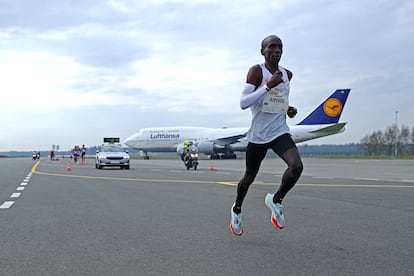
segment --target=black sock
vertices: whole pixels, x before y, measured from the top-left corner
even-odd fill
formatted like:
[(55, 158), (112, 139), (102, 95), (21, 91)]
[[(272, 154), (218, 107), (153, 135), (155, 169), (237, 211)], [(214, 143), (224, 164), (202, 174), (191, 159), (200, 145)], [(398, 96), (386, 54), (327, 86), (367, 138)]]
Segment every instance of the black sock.
[(240, 214), (241, 212), (241, 207), (235, 206), (234, 205), (233, 210), (236, 214)]
[(280, 197), (279, 192), (278, 192), (274, 195), (273, 200), (273, 201), (276, 205), (277, 203), (281, 204), (283, 199), (283, 198)]

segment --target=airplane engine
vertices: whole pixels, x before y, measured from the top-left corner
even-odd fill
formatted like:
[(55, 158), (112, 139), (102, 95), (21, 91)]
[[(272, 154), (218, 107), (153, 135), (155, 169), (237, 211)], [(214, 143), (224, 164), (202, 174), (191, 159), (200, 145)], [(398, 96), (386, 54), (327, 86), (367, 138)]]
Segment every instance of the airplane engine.
[(207, 155), (212, 155), (216, 153), (223, 152), (223, 151), (225, 148), (226, 147), (222, 146), (216, 144), (212, 142), (202, 142), (197, 144), (198, 148), (200, 153), (203, 153)]
[(233, 152), (236, 151), (245, 152), (246, 150), (247, 142), (243, 143), (239, 143), (241, 142), (233, 144), (232, 144), (228, 146), (228, 149)]
[(183, 151), (183, 145), (179, 145), (176, 150), (177, 154), (177, 155), (181, 156), (181, 155)]

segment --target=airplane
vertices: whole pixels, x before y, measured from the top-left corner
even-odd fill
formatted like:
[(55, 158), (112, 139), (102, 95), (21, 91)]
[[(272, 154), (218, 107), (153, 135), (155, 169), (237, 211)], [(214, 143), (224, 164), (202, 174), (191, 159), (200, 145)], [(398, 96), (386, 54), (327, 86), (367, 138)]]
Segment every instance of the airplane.
[[(247, 144), (246, 134), (249, 128), (215, 128), (182, 126), (177, 126), (173, 127), (164, 127), (144, 128), (127, 138), (124, 143), (129, 147), (133, 149), (141, 150), (144, 155), (144, 159), (149, 159), (148, 152), (176, 152), (181, 156), (183, 142), (187, 140), (191, 142), (197, 147), (199, 152), (210, 156), (211, 159), (232, 159), (236, 158), (235, 152), (245, 152)], [(298, 124), (289, 126), (291, 135), (294, 141), (298, 143), (343, 132), (345, 129), (346, 122), (339, 122), (340, 117), (351, 89), (338, 89), (332, 94)]]

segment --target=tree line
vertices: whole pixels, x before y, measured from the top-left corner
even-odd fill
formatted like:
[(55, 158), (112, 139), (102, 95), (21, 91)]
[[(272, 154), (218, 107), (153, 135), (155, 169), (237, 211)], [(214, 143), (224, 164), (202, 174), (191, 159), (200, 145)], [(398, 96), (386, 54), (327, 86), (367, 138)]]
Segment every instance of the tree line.
[(369, 155), (387, 155), (396, 157), (401, 156), (414, 155), (414, 126), (410, 131), (410, 127), (402, 125), (400, 129), (397, 124), (393, 124), (393, 125), (386, 127), (385, 131), (377, 130), (379, 131), (374, 131), (370, 134), (368, 134), (361, 139), (360, 143), (365, 149)]

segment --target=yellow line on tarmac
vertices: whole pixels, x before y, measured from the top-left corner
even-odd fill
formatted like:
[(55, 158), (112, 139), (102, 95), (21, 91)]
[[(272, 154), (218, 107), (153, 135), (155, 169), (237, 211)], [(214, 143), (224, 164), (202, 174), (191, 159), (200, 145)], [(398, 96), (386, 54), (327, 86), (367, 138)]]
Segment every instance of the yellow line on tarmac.
[(31, 170), (32, 173), (35, 173), (37, 168), (40, 163), (40, 160), (38, 160), (34, 165)]
[(371, 184), (373, 185), (367, 184), (297, 184), (294, 186), (304, 186), (313, 187), (311, 186), (320, 187), (345, 187), (364, 188), (414, 188), (414, 185), (395, 185), (375, 184)]
[(226, 185), (233, 186), (237, 186), (238, 183), (236, 182), (216, 182), (217, 184)]
[(127, 181), (132, 181), (153, 182), (163, 182), (184, 183), (216, 183), (218, 182), (210, 181), (205, 181), (185, 180), (177, 180), (157, 179), (153, 179), (133, 178), (122, 178), (114, 177), (96, 176), (92, 176), (72, 175), (66, 174), (48, 173), (44, 172), (34, 171), (34, 173), (42, 175), (54, 176), (67, 177), (75, 178), (96, 179), (108, 180)]
[[(186, 180), (160, 179), (151, 179), (129, 178), (108, 177), (100, 176), (88, 176), (76, 175), (41, 172), (37, 171), (37, 168), (40, 162), (41, 161), (37, 161), (31, 170), (34, 174), (65, 177), (79, 178), (94, 179), (113, 180), (122, 181), (132, 181), (153, 182), (166, 183), (164, 182), (175, 183), (194, 183), (215, 184), (231, 186), (237, 186), (238, 182), (211, 181)], [(414, 188), (414, 185), (395, 185), (375, 184), (369, 185), (371, 184), (323, 184), (319, 183), (311, 184), (301, 184), (299, 183), (294, 186), (313, 187), (334, 187), (357, 188)], [(275, 183), (268, 183), (261, 181), (257, 181), (252, 184), (257, 185), (275, 185)]]
[[(375, 184), (370, 185), (368, 184), (329, 184), (315, 183), (313, 184), (297, 184), (294, 186), (313, 187), (341, 187), (362, 188), (414, 188), (414, 185), (395, 185)], [(238, 182), (215, 182), (215, 183), (223, 185), (236, 186), (237, 186)], [(275, 185), (275, 183), (255, 182), (254, 181), (254, 185)]]
[(129, 178), (110, 177), (100, 176), (88, 176), (69, 174), (49, 173), (45, 172), (41, 172), (36, 170), (38, 165), (40, 161), (39, 161), (32, 167), (31, 171), (36, 174), (43, 175), (53, 176), (66, 177), (76, 178), (95, 179), (109, 180), (128, 181), (132, 181), (153, 182), (163, 182), (184, 183), (206, 183), (215, 184), (218, 182), (210, 181), (206, 181), (184, 180), (175, 180), (151, 179)]

